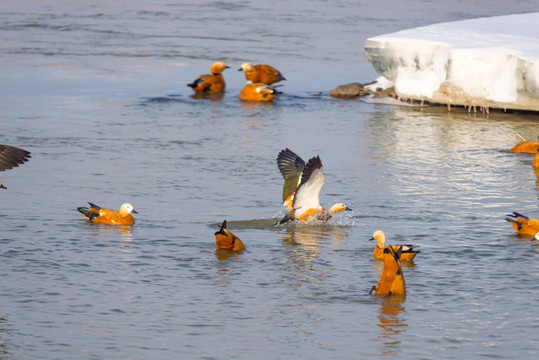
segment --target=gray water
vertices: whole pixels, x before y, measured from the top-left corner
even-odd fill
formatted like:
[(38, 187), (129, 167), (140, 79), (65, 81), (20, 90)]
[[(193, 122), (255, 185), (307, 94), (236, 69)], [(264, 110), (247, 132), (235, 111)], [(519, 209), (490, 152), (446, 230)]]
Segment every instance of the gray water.
[[(330, 89), (349, 82), (368, 82), (378, 77), (364, 57), (363, 42), (368, 37), (432, 23), (539, 10), (535, 1), (285, 1), (22, 1), (0, 3), (0, 142), (31, 150), (30, 162), (0, 175), (8, 189), (0, 192), (0, 359), (345, 359), (368, 358), (446, 359), (479, 358), (536, 358), (539, 344), (538, 244), (516, 235), (503, 216), (515, 210), (538, 218), (538, 176), (531, 167), (532, 155), (508, 152), (519, 140), (517, 133), (533, 141), (539, 133), (537, 114), (483, 113), (329, 98)], [(282, 178), (274, 162), (279, 151), (287, 146), (305, 159), (320, 154), (327, 179), (320, 197), (324, 206), (341, 200), (354, 209), (323, 224), (272, 226), (285, 212), (281, 204)], [(369, 296), (382, 267), (372, 256), (373, 243), (368, 241), (376, 229), (384, 230), (390, 243), (417, 243), (421, 251), (414, 264), (403, 267), (408, 292), (404, 300)], [(237, 70), (243, 61), (274, 64), (286, 77), (281, 96), (272, 104), (242, 103), (238, 97), (245, 80)], [(76, 209), (88, 201), (114, 209), (129, 200), (139, 212), (133, 227), (99, 226), (85, 222)], [(221, 99), (194, 99), (186, 84), (221, 59), (232, 67), (223, 74), (229, 87)], [(224, 219), (246, 245), (247, 251), (226, 256), (215, 251), (214, 231)]]

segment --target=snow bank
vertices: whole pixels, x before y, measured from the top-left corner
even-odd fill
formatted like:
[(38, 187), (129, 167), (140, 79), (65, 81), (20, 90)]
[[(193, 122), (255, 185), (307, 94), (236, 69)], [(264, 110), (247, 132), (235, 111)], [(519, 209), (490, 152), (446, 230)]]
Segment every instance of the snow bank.
[(396, 94), (401, 98), (472, 107), (510, 109), (539, 111), (539, 13), (502, 16), (436, 24), (366, 39), (365, 44), (366, 55), (376, 71), (394, 83)]

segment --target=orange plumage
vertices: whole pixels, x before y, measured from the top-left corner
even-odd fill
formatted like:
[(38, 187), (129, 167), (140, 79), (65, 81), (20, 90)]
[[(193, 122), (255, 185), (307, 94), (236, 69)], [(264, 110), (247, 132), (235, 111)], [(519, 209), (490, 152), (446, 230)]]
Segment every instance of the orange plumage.
[(226, 84), (222, 73), (226, 68), (230, 68), (223, 62), (215, 62), (210, 69), (210, 74), (206, 74), (199, 76), (196, 80), (186, 86), (190, 87), (197, 93), (207, 93), (209, 94), (222, 92), (226, 89)]
[(401, 266), (399, 260), (401, 247), (395, 252), (392, 246), (388, 246), (383, 249), (384, 260), (384, 264), (379, 281), (371, 290), (371, 294), (373, 290), (378, 295), (405, 295), (406, 291), (406, 286)]
[[(391, 245), (395, 253), (401, 247), (401, 251), (399, 259), (401, 261), (406, 261), (413, 260), (420, 251), (414, 250), (420, 246), (409, 244), (402, 245)], [(376, 240), (377, 244), (374, 249), (373, 256), (375, 259), (382, 260), (384, 259), (385, 238), (385, 234), (380, 230), (376, 230), (370, 240)]]
[(528, 217), (517, 212), (513, 212), (512, 214), (507, 215), (506, 219), (514, 228), (519, 234), (526, 235), (535, 236), (539, 231), (539, 220), (537, 219)]
[(246, 80), (255, 83), (262, 83), (268, 85), (281, 81), (286, 79), (280, 71), (269, 65), (264, 64), (254, 65), (250, 63), (243, 63), (238, 71), (244, 71)]
[(92, 222), (101, 224), (120, 225), (133, 225), (135, 222), (135, 220), (131, 213), (138, 213), (133, 208), (133, 206), (129, 203), (124, 203), (118, 211), (102, 208), (90, 202), (90, 207), (80, 207), (76, 209), (83, 214), (88, 220)]
[(261, 83), (254, 83), (248, 82), (245, 87), (241, 90), (240, 94), (240, 98), (246, 101), (263, 102), (267, 102), (272, 100), (280, 93), (274, 89), (275, 87)]
[(216, 244), (217, 249), (227, 250), (232, 251), (237, 251), (244, 250), (245, 246), (241, 240), (235, 235), (233, 233), (226, 229), (227, 221), (225, 220), (222, 224), (219, 231), (215, 232)]
[(533, 160), (532, 163), (533, 168), (538, 169), (539, 167), (539, 150), (538, 150), (535, 155)]
[(527, 141), (523, 141), (518, 144), (509, 150), (514, 153), (537, 153), (539, 146), (539, 142)]

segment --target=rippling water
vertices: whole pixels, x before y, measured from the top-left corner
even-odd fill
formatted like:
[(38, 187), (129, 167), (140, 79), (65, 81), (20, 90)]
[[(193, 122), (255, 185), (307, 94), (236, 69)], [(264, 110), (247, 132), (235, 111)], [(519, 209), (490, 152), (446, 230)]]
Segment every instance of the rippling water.
[[(535, 140), (539, 129), (536, 115), (485, 113), (331, 99), (327, 94), (332, 87), (354, 81), (367, 82), (377, 77), (362, 53), (365, 38), (430, 23), (537, 10), (534, 1), (411, 1), (404, 5), (395, 1), (293, 1), (289, 2), (161, 1), (59, 1), (18, 1), (0, 5), (1, 143), (23, 147), (33, 152), (30, 162), (0, 175), (8, 190), (1, 191), (0, 234), (0, 359), (187, 359), (262, 358), (266, 359), (437, 358), (535, 358), (538, 345), (538, 245), (515, 235), (503, 216), (514, 210), (537, 217), (538, 176), (531, 166), (532, 155), (508, 152), (519, 140), (516, 133)], [(320, 154), (327, 179), (320, 198), (325, 206), (341, 200), (354, 209), (323, 224), (272, 226), (285, 212), (281, 205), (282, 178), (274, 162), (279, 151), (287, 146), (305, 158)], [(414, 264), (403, 267), (408, 289), (406, 299), (384, 299), (367, 294), (378, 279), (382, 264), (373, 260), (371, 234), (382, 228), (391, 243), (410, 242), (422, 246)], [(274, 64), (286, 77), (280, 98), (272, 104), (247, 104), (237, 98), (245, 78), (236, 70), (243, 61)], [(134, 227), (98, 226), (84, 222), (76, 209), (89, 201), (113, 209), (130, 200), (139, 213)], [(228, 62), (226, 95), (218, 99), (194, 99), (186, 85), (218, 59)], [(224, 219), (248, 247), (242, 254), (216, 253), (213, 233)]]

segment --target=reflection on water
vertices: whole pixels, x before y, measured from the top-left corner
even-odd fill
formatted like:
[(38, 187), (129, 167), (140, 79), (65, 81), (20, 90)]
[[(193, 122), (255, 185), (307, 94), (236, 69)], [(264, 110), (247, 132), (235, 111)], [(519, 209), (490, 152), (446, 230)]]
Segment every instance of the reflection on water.
[(243, 252), (244, 251), (237, 251), (239, 252), (221, 249), (217, 249), (215, 252), (215, 257), (216, 255), (217, 260), (238, 260)]
[(0, 359), (6, 359), (8, 358), (10, 354), (8, 350), (9, 344), (9, 342), (7, 338), (8, 333), (7, 324), (7, 320), (4, 316), (0, 316)]
[(397, 353), (396, 349), (392, 346), (403, 343), (400, 339), (404, 336), (401, 333), (405, 331), (407, 326), (405, 314), (405, 309), (404, 304), (405, 300), (405, 296), (384, 296), (382, 298), (380, 307), (378, 313), (379, 326), (380, 330), (378, 333), (378, 338), (382, 339), (384, 345), (390, 346), (385, 348), (380, 352), (383, 354), (391, 354), (396, 355)]
[(203, 99), (213, 101), (221, 101), (223, 98), (225, 93), (223, 92), (221, 93), (214, 93), (210, 94), (204, 93), (195, 93), (190, 96), (192, 99), (196, 99), (198, 100)]
[(111, 235), (118, 233), (120, 234), (120, 237), (123, 242), (131, 242), (133, 238), (132, 237), (132, 226), (128, 225), (114, 225), (100, 224), (88, 223), (93, 227), (100, 229), (98, 235), (101, 240), (112, 240)]
[[(282, 243), (286, 248), (288, 261), (292, 266), (291, 271), (286, 273), (285, 278), (291, 278), (300, 281), (309, 281), (322, 282), (326, 279), (328, 270), (332, 269), (333, 265), (321, 257), (324, 253), (324, 245), (339, 242), (347, 236), (346, 232), (333, 226), (326, 224), (315, 225), (303, 224), (290, 224), (282, 235)], [(300, 285), (296, 283), (294, 286)]]

